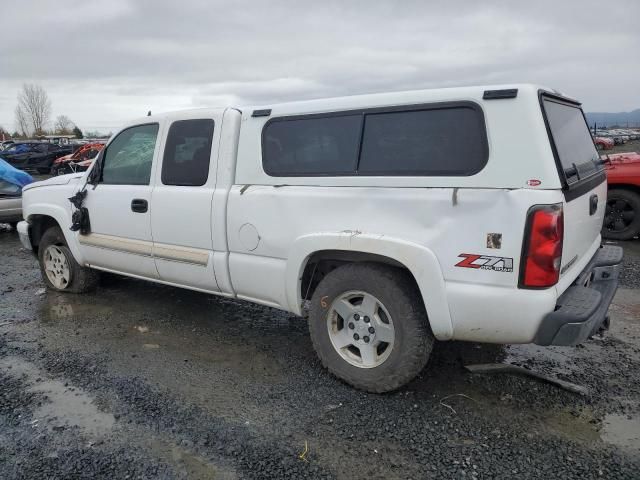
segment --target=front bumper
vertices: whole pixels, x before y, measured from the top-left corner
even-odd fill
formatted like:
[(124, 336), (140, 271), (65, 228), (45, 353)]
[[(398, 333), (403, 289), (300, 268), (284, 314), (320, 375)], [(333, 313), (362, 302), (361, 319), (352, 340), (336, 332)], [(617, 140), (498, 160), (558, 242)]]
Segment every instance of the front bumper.
[(544, 317), (534, 340), (535, 344), (546, 346), (551, 345), (569, 346), (581, 343), (594, 334), (601, 328), (608, 328), (608, 309), (618, 287), (618, 279), (623, 252), (621, 247), (609, 245), (604, 245), (597, 252), (575, 281), (558, 299), (555, 310)]
[(24, 248), (31, 251), (34, 250), (30, 238), (30, 224), (26, 221), (22, 221), (17, 224), (17, 229), (20, 241)]

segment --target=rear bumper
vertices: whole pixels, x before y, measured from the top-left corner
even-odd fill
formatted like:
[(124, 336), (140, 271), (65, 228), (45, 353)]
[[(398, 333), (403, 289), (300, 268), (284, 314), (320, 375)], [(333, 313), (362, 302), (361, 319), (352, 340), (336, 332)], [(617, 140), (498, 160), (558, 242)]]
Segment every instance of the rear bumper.
[(544, 346), (553, 345), (569, 346), (581, 343), (594, 334), (601, 328), (608, 326), (608, 309), (618, 287), (618, 279), (623, 252), (621, 247), (606, 245), (598, 249), (594, 256), (572, 285), (559, 297), (554, 311), (546, 315), (541, 323), (533, 343)]

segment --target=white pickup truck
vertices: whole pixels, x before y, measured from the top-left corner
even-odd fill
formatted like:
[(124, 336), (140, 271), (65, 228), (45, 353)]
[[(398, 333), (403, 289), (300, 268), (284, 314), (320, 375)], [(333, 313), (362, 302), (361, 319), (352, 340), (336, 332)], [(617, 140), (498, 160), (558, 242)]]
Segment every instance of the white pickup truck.
[(311, 340), (324, 365), (338, 377), (359, 388), (375, 392), (390, 391), (408, 382), (425, 366), (435, 339), (549, 345), (576, 345), (608, 325), (607, 310), (617, 287), (622, 248), (602, 245), (600, 234), (606, 202), (606, 177), (579, 103), (554, 91), (526, 84), (400, 92), (249, 107), (192, 110), (142, 118), (129, 124), (114, 135), (89, 172), (52, 178), (24, 188), (24, 221), (17, 226), (23, 245), (37, 253), (46, 286), (59, 291), (82, 292), (96, 285), (101, 270), (218, 295), (242, 299), (303, 315), (308, 309)]

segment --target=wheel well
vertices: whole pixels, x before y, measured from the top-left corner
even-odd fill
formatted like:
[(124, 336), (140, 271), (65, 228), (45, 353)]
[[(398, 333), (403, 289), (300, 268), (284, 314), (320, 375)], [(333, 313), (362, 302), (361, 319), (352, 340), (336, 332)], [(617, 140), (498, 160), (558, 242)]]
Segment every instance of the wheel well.
[(30, 218), (30, 226), (31, 224), (30, 237), (31, 242), (34, 252), (37, 254), (40, 241), (44, 233), (50, 228), (55, 226), (60, 227), (57, 221), (52, 217), (45, 215), (32, 215)]
[(608, 192), (610, 192), (614, 190), (625, 190), (633, 192), (637, 194), (640, 194), (640, 187), (639, 185), (629, 184), (610, 184), (608, 187)]
[(366, 252), (335, 250), (322, 250), (314, 253), (308, 257), (301, 279), (300, 288), (300, 298), (304, 301), (310, 299), (321, 280), (329, 273), (335, 269), (345, 264), (358, 262), (379, 263), (397, 268), (406, 272), (411, 279), (415, 286), (419, 292), (419, 287), (415, 278), (409, 269), (403, 264), (392, 258), (381, 255)]

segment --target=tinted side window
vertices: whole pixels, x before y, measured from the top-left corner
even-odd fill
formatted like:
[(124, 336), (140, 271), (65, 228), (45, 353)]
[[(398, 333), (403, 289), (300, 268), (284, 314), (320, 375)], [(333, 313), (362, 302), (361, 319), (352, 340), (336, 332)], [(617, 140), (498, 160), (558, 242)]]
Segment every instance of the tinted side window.
[(489, 158), (483, 120), (481, 112), (469, 107), (449, 108), (367, 114), (365, 120), (362, 148), (358, 173), (364, 175), (404, 175), (437, 176), (449, 175), (456, 176), (475, 174), (483, 168)]
[(208, 178), (214, 125), (214, 121), (210, 119), (195, 119), (193, 120), (182, 120), (173, 122), (169, 130), (164, 153), (161, 177), (163, 185), (201, 186), (205, 184)]
[(269, 122), (263, 130), (263, 166), (267, 174), (274, 176), (338, 175), (351, 173), (356, 169), (359, 145), (362, 115), (347, 115), (321, 118), (313, 117)]
[(128, 128), (116, 136), (106, 149), (103, 162), (102, 175), (102, 183), (109, 184), (149, 185), (154, 150), (158, 132), (158, 124), (149, 124)]
[(552, 137), (561, 163), (565, 173), (575, 167), (578, 171), (571, 175), (567, 175), (569, 184), (579, 181), (577, 173), (584, 174), (590, 174), (598, 170), (596, 162), (600, 157), (595, 147), (587, 124), (580, 108), (544, 98), (544, 107)]

